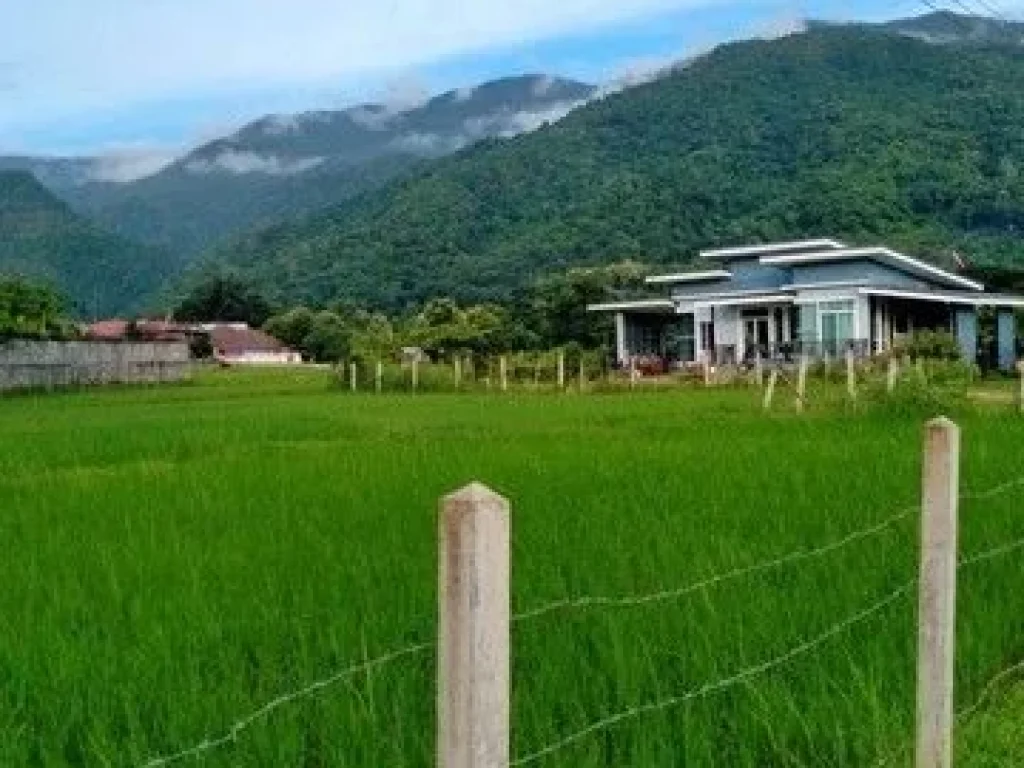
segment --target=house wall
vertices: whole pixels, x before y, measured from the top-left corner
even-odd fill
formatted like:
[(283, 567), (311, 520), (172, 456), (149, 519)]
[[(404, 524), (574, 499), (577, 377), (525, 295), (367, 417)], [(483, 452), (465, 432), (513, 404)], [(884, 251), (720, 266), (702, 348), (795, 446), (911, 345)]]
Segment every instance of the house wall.
[(189, 377), (191, 367), (188, 343), (182, 342), (120, 342), (11, 340), (0, 344), (0, 391), (27, 389), (51, 389), (74, 386), (129, 383), (179, 381)]

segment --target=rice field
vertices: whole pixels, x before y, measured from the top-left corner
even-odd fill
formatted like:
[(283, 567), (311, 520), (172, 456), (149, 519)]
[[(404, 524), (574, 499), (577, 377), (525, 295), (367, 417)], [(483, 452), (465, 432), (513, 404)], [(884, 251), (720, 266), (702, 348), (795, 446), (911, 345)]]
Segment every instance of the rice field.
[[(325, 372), (242, 374), (217, 372), (185, 386), (0, 398), (0, 741), (2, 766), (428, 766), (434, 763), (435, 516), (438, 497), (476, 479), (512, 500), (514, 613), (586, 596), (625, 598), (676, 590), (729, 571), (828, 544), (885, 520), (918, 501), (921, 425), (930, 412), (917, 407), (818, 408), (799, 418), (785, 407), (764, 415), (757, 394), (743, 388), (580, 395), (484, 394), (350, 394)], [(515, 623), (513, 633), (513, 757), (541, 768), (615, 766), (906, 766), (913, 732), (917, 602), (912, 590), (891, 597), (915, 575), (917, 522), (913, 514), (828, 552), (651, 600), (553, 609)], [(957, 678), (960, 707), (970, 706), (995, 674), (1024, 659), (1024, 571), (1019, 550), (963, 568), (960, 579)], [(962, 408), (964, 493), (990, 490), (1024, 474), (1024, 420), (1006, 408)], [(1024, 485), (962, 503), (961, 551), (967, 556), (1024, 538)], [(966, 723), (960, 765), (1019, 765), (1011, 747), (989, 761), (982, 733), (1020, 732), (1002, 723), (996, 696)], [(345, 677), (257, 715), (278, 697), (390, 652), (424, 644), (428, 647)], [(780, 658), (787, 659), (718, 689), (712, 685)], [(786, 653), (817, 638), (814, 648), (788, 659)], [(561, 743), (620, 712), (626, 716)]]

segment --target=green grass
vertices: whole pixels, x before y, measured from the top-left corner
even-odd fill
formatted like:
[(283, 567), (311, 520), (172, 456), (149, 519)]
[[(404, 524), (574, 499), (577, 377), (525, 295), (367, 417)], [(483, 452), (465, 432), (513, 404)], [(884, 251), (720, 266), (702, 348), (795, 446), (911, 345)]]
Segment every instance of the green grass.
[[(578, 395), (350, 395), (323, 372), (213, 374), (189, 385), (0, 399), (0, 766), (133, 766), (215, 736), (274, 697), (362, 660), (436, 636), (435, 514), (438, 496), (477, 478), (513, 500), (513, 610), (574, 596), (639, 594), (685, 585), (716, 573), (826, 543), (885, 518), (918, 499), (921, 408), (817, 408), (797, 419), (785, 403), (768, 416), (751, 390), (733, 389)], [(617, 711), (688, 691), (779, 655), (888, 594), (915, 574), (917, 525), (912, 517), (886, 533), (812, 559), (650, 605), (557, 612), (514, 626), (513, 752), (521, 757)], [(534, 763), (540, 766), (866, 766), (912, 740), (916, 633), (914, 597), (905, 597), (790, 663), (715, 694), (617, 723)], [(375, 668), (279, 709), (189, 766), (425, 766), (433, 764), (434, 658), (430, 651)], [(995, 673), (1024, 657), (1024, 582), (1017, 553), (963, 570), (960, 585), (958, 688), (961, 702), (970, 703)], [(1023, 473), (1024, 421), (1001, 408), (957, 413), (964, 432), (963, 490), (985, 490)], [(1024, 536), (1020, 490), (962, 505), (962, 549), (967, 555)]]

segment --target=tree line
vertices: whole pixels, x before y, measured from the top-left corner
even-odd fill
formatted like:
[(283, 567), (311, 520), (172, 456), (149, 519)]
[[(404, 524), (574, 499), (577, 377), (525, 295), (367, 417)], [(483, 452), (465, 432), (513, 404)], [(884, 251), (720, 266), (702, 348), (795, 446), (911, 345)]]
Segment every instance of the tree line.
[(218, 320), (246, 322), (262, 329), (301, 352), (306, 359), (321, 362), (385, 359), (396, 355), (404, 347), (417, 347), (433, 359), (445, 359), (456, 354), (487, 354), (568, 347), (592, 350), (610, 346), (615, 338), (611, 319), (606, 313), (589, 312), (586, 305), (642, 294), (647, 267), (628, 261), (601, 267), (578, 267), (537, 279), (528, 289), (511, 292), (506, 300), (480, 303), (461, 303), (449, 297), (437, 297), (399, 312), (390, 312), (348, 300), (277, 306), (242, 276), (234, 273), (212, 274), (197, 282), (175, 308), (174, 318), (184, 321)]

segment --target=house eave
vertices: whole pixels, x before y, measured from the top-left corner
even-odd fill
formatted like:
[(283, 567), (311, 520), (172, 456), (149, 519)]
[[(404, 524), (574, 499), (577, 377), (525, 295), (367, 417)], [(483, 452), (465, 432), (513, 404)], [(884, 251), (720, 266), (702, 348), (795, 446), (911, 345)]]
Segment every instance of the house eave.
[(649, 276), (644, 280), (648, 284), (674, 284), (683, 283), (704, 282), (729, 279), (733, 277), (732, 272), (726, 270), (707, 270), (695, 272)]
[(979, 292), (984, 291), (984, 286), (977, 282), (952, 273), (928, 263), (884, 247), (867, 247), (865, 248), (846, 248), (839, 250), (825, 250), (806, 253), (771, 255), (766, 255), (759, 258), (759, 262), (766, 265), (785, 266), (865, 259), (875, 260), (899, 270), (926, 279), (939, 281)]
[(641, 312), (670, 313), (675, 311), (675, 303), (668, 299), (652, 299), (650, 300), (642, 300), (600, 303), (587, 305), (587, 311), (600, 312), (625, 312), (632, 311)]
[(968, 306), (1024, 309), (1024, 296), (988, 293), (939, 291), (918, 291), (899, 289), (864, 287), (857, 291), (862, 295), (887, 297), (947, 304), (959, 304)]
[(773, 254), (810, 249), (843, 249), (847, 246), (840, 241), (830, 238), (821, 238), (801, 241), (794, 241), (715, 249), (700, 251), (700, 256), (705, 259), (724, 260)]

